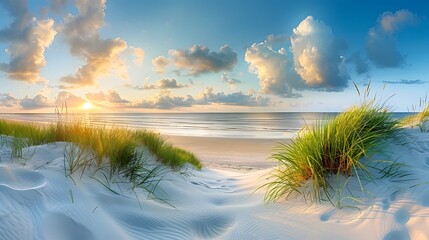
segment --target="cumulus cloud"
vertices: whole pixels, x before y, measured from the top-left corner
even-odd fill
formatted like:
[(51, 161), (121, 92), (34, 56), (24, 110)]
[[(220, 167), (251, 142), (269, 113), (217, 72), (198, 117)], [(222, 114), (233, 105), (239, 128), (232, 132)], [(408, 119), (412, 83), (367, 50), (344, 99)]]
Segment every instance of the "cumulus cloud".
[(154, 71), (160, 74), (164, 74), (165, 72), (165, 67), (169, 64), (169, 60), (166, 57), (162, 56), (157, 56), (159, 57), (155, 57), (152, 61), (153, 67), (154, 67)]
[(19, 100), (17, 99), (9, 93), (0, 93), (0, 106), (5, 107), (12, 107), (18, 104)]
[(278, 50), (273, 50), (270, 43), (266, 41), (259, 43), (255, 43), (249, 48), (247, 48), (245, 55), (245, 60), (249, 65), (249, 71), (257, 75), (260, 83), (262, 93), (278, 95), (279, 96), (291, 98), (301, 96), (293, 90), (299, 88), (303, 83), (295, 71), (292, 57), (289, 54), (286, 49), (282, 48)]
[(416, 79), (414, 80), (402, 79), (398, 81), (383, 81), (383, 83), (390, 84), (394, 84), (411, 85), (419, 85), (426, 84), (429, 82), (426, 80)]
[(162, 89), (170, 89), (183, 88), (188, 87), (187, 85), (177, 82), (176, 79), (162, 79), (157, 81), (157, 88)]
[(344, 44), (336, 40), (330, 27), (323, 22), (316, 20), (313, 17), (309, 16), (293, 29), (293, 33), (290, 39), (291, 46), (289, 51), (284, 48), (274, 49), (273, 43), (283, 42), (284, 37), (268, 36), (266, 40), (260, 43), (255, 43), (245, 51), (245, 59), (249, 66), (249, 71), (257, 75), (260, 83), (262, 93), (272, 94), (288, 98), (294, 98), (302, 96), (299, 91), (305, 90), (328, 91), (343, 91), (348, 85), (349, 75), (346, 66), (345, 59), (342, 55), (343, 50), (345, 49)]
[(144, 50), (140, 48), (132, 47), (132, 51), (134, 56), (134, 58), (133, 62), (137, 65), (142, 65), (144, 58)]
[(54, 21), (53, 19), (38, 20), (31, 14), (27, 6), (27, 1), (23, 0), (6, 0), (0, 2), (12, 17), (13, 19), (9, 26), (0, 30), (0, 41), (10, 43), (5, 52), (11, 57), (9, 63), (0, 63), (0, 70), (6, 73), (10, 79), (31, 83), (41, 82), (45, 80), (40, 75), (40, 70), (45, 66), (46, 62), (44, 55), (45, 49), (50, 46), (57, 32), (53, 29)]
[(230, 86), (235, 86), (237, 84), (241, 84), (242, 82), (242, 81), (235, 78), (229, 77), (227, 73), (223, 73), (222, 72), (221, 77), (222, 82), (226, 83)]
[(115, 90), (109, 90), (106, 96), (106, 99), (111, 103), (116, 103), (120, 104), (125, 103), (129, 103), (129, 101), (120, 97), (119, 93)]
[(307, 16), (297, 27), (293, 29), (293, 33), (291, 37), (291, 47), (294, 58), (295, 70), (304, 81), (307, 86), (311, 88), (318, 88), (327, 91), (340, 91), (344, 89), (348, 86), (348, 81), (349, 77), (346, 71), (344, 59), (341, 55), (344, 46), (335, 40), (334, 36), (330, 27), (323, 22), (315, 19), (311, 16)]
[(399, 10), (394, 13), (388, 12), (383, 13), (379, 18), (376, 26), (371, 28), (368, 32), (366, 40), (366, 50), (368, 58), (379, 68), (394, 68), (403, 66), (405, 62), (405, 56), (398, 50), (396, 42), (396, 33), (407, 25), (411, 25), (417, 22), (418, 17), (409, 11), (407, 10)]
[(214, 103), (225, 105), (242, 106), (250, 106), (254, 107), (259, 106), (269, 106), (269, 99), (264, 97), (258, 96), (251, 94), (246, 94), (240, 91), (235, 93), (226, 94), (223, 92), (215, 93), (213, 87), (207, 87), (204, 92), (201, 93), (196, 101), (196, 104), (203, 105)]
[(86, 99), (85, 99), (74, 94), (70, 92), (66, 91), (60, 91), (57, 95), (55, 101), (55, 105), (58, 106), (62, 106), (66, 104), (68, 108), (69, 107), (71, 108), (76, 107), (80, 107), (85, 103), (87, 102)]
[(172, 79), (166, 78), (167, 79), (162, 79), (158, 80), (156, 84), (151, 84), (147, 82), (146, 82), (142, 85), (133, 86), (129, 85), (126, 86), (131, 87), (138, 90), (143, 90), (162, 89), (173, 89), (184, 88), (188, 87), (188, 85), (177, 82), (177, 80), (176, 79)]
[(169, 55), (170, 55), (175, 66), (180, 70), (187, 70), (190, 75), (196, 76), (205, 73), (225, 71), (229, 71), (233, 69), (237, 62), (237, 54), (232, 48), (227, 45), (220, 47), (219, 51), (210, 51), (208, 47), (201, 45), (195, 45), (190, 48), (186, 50), (169, 50)]
[(53, 105), (52, 103), (47, 96), (42, 94), (38, 94), (32, 98), (28, 96), (23, 97), (25, 98), (20, 99), (16, 98), (10, 94), (9, 93), (5, 94), (0, 94), (0, 107), (16, 107), (20, 106), (23, 110), (24, 109), (30, 110), (43, 108), (48, 107), (52, 107)]
[(130, 103), (131, 102), (127, 100), (122, 98), (119, 93), (115, 90), (110, 90), (106, 93), (102, 92), (104, 91), (100, 91), (97, 93), (89, 93), (85, 94), (85, 97), (92, 103), (96, 105), (101, 106), (105, 105), (105, 103), (112, 103), (118, 105), (122, 105)]
[(132, 104), (131, 107), (136, 108), (160, 109), (170, 109), (184, 107), (190, 107), (193, 105), (194, 101), (193, 97), (191, 95), (183, 96), (173, 96), (170, 91), (166, 90), (161, 90), (158, 94), (151, 99), (144, 99), (139, 102)]
[(83, 0), (76, 0), (75, 5), (79, 13), (77, 16), (70, 14), (65, 17), (64, 24), (61, 28), (61, 32), (65, 40), (70, 46), (70, 51), (72, 55), (85, 59), (86, 63), (82, 66), (78, 68), (75, 74), (66, 76), (61, 79), (62, 82), (69, 84), (67, 87), (63, 86), (61, 88), (71, 88), (95, 85), (98, 78), (110, 72), (119, 74), (120, 77), (127, 78), (127, 72), (123, 62), (118, 55), (127, 49), (127, 45), (125, 41), (119, 38), (109, 39), (101, 39), (99, 32), (104, 23), (105, 9), (106, 0), (100, 0), (89, 1)]
[(39, 94), (32, 98), (31, 98), (27, 96), (19, 101), (22, 108), (27, 109), (36, 109), (48, 107), (51, 107), (52, 105), (49, 100), (48, 97), (42, 94)]

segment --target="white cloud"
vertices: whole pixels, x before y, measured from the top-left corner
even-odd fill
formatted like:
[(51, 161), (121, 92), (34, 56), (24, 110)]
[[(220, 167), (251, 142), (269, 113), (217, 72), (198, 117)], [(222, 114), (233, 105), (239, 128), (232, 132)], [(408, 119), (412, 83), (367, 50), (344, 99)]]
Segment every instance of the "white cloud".
[(183, 88), (187, 87), (187, 85), (177, 82), (176, 79), (162, 79), (157, 81), (157, 87), (160, 89), (170, 89)]
[(237, 62), (237, 54), (232, 48), (227, 45), (225, 45), (219, 48), (219, 51), (210, 51), (208, 47), (201, 45), (195, 45), (190, 48), (186, 50), (178, 49), (180, 50), (169, 50), (169, 54), (172, 58), (174, 64), (179, 70), (185, 70), (189, 71), (189, 74), (194, 76), (199, 75), (205, 73), (225, 71), (229, 71), (233, 69)]
[(305, 82), (307, 87), (314, 88), (326, 91), (340, 91), (347, 87), (349, 76), (345, 71), (344, 60), (341, 55), (341, 51), (343, 50), (343, 46), (336, 41), (330, 27), (323, 22), (315, 19), (310, 15), (300, 23), (297, 27), (293, 29), (293, 34), (291, 37), (291, 47), (294, 58), (295, 70)]
[(301, 96), (292, 90), (302, 85), (301, 80), (294, 70), (293, 61), (292, 57), (288, 53), (286, 49), (282, 48), (276, 51), (272, 49), (271, 44), (266, 41), (259, 43), (255, 43), (249, 48), (247, 48), (245, 55), (245, 60), (249, 65), (249, 71), (257, 75), (260, 83), (262, 93), (278, 95), (284, 97), (296, 97)]
[(405, 64), (405, 56), (399, 51), (397, 47), (395, 34), (405, 26), (415, 24), (419, 18), (408, 10), (400, 10), (394, 13), (390, 12), (383, 13), (379, 18), (376, 26), (371, 28), (368, 32), (366, 40), (366, 50), (368, 58), (379, 68), (391, 68), (400, 67)]
[(68, 85), (61, 88), (72, 88), (95, 85), (96, 81), (99, 77), (108, 73), (116, 73), (122, 78), (127, 79), (127, 71), (123, 62), (118, 55), (127, 49), (127, 45), (125, 41), (119, 38), (109, 39), (100, 39), (99, 31), (104, 24), (105, 8), (105, 0), (95, 0), (91, 1), (81, 0), (76, 0), (75, 5), (80, 14), (76, 16), (70, 14), (65, 17), (61, 32), (65, 39), (70, 46), (70, 51), (72, 55), (84, 58), (86, 62), (83, 66), (79, 67), (74, 75), (67, 75), (60, 80)]
[(115, 90), (109, 90), (106, 96), (106, 99), (111, 103), (123, 104), (124, 103), (129, 103), (129, 101), (120, 97), (119, 93)]
[(249, 71), (257, 75), (260, 82), (261, 92), (267, 94), (272, 94), (288, 98), (294, 98), (302, 96), (299, 92), (303, 90), (328, 91), (343, 91), (348, 85), (349, 75), (345, 63), (345, 59), (341, 54), (345, 47), (342, 43), (336, 40), (332, 32), (331, 28), (321, 21), (315, 20), (313, 17), (309, 16), (293, 29), (293, 33), (290, 39), (291, 46), (290, 51), (285, 48), (274, 49), (272, 45), (285, 42), (284, 36), (278, 36), (269, 35), (266, 40), (260, 43), (255, 43), (245, 51), (245, 59), (249, 66)]
[(268, 106), (270, 101), (266, 98), (260, 96), (256, 96), (252, 94), (247, 94), (240, 92), (242, 91), (228, 94), (221, 92), (215, 93), (213, 87), (207, 87), (204, 92), (200, 93), (196, 100), (195, 104), (204, 105), (215, 103), (224, 105), (243, 106), (255, 107), (258, 106)]
[(85, 97), (92, 103), (99, 106), (109, 106), (107, 103), (113, 104), (116, 106), (120, 105), (121, 106), (127, 106), (125, 105), (131, 102), (121, 97), (119, 93), (115, 90), (110, 90), (106, 93), (105, 94), (102, 90), (96, 93), (89, 93), (85, 94)]
[(19, 101), (22, 108), (27, 109), (38, 109), (48, 107), (52, 107), (52, 103), (49, 101), (48, 97), (42, 94), (39, 94), (32, 98), (31, 98), (27, 96)]
[(169, 64), (169, 60), (166, 57), (162, 56), (157, 56), (159, 57), (155, 57), (152, 61), (152, 65), (153, 64), (155, 72), (159, 73), (160, 74), (164, 74), (165, 72), (165, 67)]
[(166, 90), (160, 90), (156, 96), (152, 97), (152, 99), (144, 99), (139, 102), (132, 104), (131, 107), (136, 108), (160, 109), (170, 109), (184, 107), (190, 107), (193, 105), (194, 101), (193, 97), (189, 95), (183, 97), (181, 96), (173, 96), (170, 91)]
[(0, 41), (10, 43), (6, 51), (10, 58), (9, 63), (0, 63), (0, 70), (7, 73), (8, 78), (15, 80), (23, 81), (29, 83), (41, 82), (45, 81), (40, 75), (41, 69), (47, 64), (44, 55), (45, 49), (50, 46), (57, 32), (53, 29), (54, 21), (53, 19), (38, 20), (29, 12), (27, 5), (27, 1), (23, 0), (7, 0), (1, 2), (13, 19), (12, 23), (7, 27), (1, 30), (0, 31)]
[(6, 93), (2, 94), (0, 92), (0, 107), (16, 108), (20, 106), (23, 109), (27, 109), (31, 110), (34, 109), (38, 109), (48, 107), (52, 107), (53, 105), (52, 103), (47, 96), (42, 94), (38, 94), (32, 98), (28, 96), (23, 97), (25, 98), (20, 99), (16, 98), (10, 94)]
[(5, 107), (13, 107), (18, 104), (19, 100), (17, 99), (9, 93), (0, 93), (0, 106)]

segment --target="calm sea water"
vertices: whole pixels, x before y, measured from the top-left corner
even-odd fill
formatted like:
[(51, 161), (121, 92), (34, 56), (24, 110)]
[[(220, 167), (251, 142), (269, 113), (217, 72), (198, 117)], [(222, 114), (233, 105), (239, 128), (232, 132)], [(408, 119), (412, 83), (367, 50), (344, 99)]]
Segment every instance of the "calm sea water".
[[(303, 127), (307, 124), (311, 124), (320, 119), (325, 119), (334, 115), (337, 113), (291, 113), (286, 113), (106, 113), (84, 114), (74, 114), (72, 118), (102, 125), (147, 129), (156, 131), (166, 135), (179, 136), (225, 137), (230, 138), (249, 138), (272, 139), (279, 139), (292, 138)], [(45, 123), (58, 121), (56, 114), (46, 113), (2, 114), (0, 117), (1, 118)], [(399, 118), (408, 115), (408, 113), (394, 113), (393, 116)]]

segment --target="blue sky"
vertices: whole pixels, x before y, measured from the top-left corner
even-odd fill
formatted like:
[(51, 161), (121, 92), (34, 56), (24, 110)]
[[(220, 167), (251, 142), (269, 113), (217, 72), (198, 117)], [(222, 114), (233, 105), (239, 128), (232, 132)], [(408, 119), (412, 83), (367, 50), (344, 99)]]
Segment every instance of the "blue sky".
[(396, 95), (389, 100), (394, 111), (406, 111), (425, 97), (429, 89), (427, 65), (429, 49), (429, 4), (419, 1), (231, 1), (227, 0), (207, 1), (190, 0), (184, 1), (162, 0), (157, 1), (89, 0), (0, 0), (0, 111), (5, 112), (53, 112), (53, 108), (65, 102), (72, 109), (79, 112), (87, 101), (94, 106), (84, 111), (112, 112), (117, 111), (142, 112), (163, 111), (172, 112), (243, 111), (340, 111), (360, 101), (352, 82), (362, 88), (371, 80), (372, 91), (385, 98)]

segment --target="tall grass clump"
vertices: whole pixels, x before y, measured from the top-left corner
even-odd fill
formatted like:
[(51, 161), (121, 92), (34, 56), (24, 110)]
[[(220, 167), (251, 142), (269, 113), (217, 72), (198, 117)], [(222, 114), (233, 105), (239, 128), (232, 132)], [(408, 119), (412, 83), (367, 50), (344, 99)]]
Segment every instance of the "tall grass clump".
[[(164, 164), (173, 168), (179, 168), (188, 163), (194, 166), (198, 169), (201, 169), (201, 164), (194, 154), (173, 146), (165, 141), (157, 134), (142, 130), (135, 130), (103, 126), (92, 126), (81, 121), (70, 120), (63, 117), (58, 113), (58, 122), (47, 125), (37, 124), (4, 120), (0, 120), (0, 135), (12, 137), (2, 137), (2, 144), (8, 144), (12, 149), (12, 153), (18, 157), (22, 156), (22, 151), (25, 147), (53, 142), (69, 142), (64, 150), (66, 176), (70, 175), (78, 169), (84, 169), (91, 164), (100, 167), (107, 164), (111, 176), (116, 174), (127, 173), (126, 175), (133, 179), (140, 179), (145, 178), (141, 174), (145, 172), (153, 173), (144, 168), (139, 149), (145, 147), (156, 156), (156, 158)], [(142, 169), (137, 169), (139, 165)]]
[(337, 192), (328, 180), (334, 176), (345, 176), (345, 181), (353, 174), (359, 181), (363, 177), (370, 180), (373, 176), (367, 164), (360, 159), (364, 157), (369, 157), (381, 150), (386, 139), (393, 138), (400, 132), (400, 126), (397, 120), (394, 120), (384, 105), (378, 105), (373, 100), (359, 106), (355, 106), (326, 121), (321, 121), (303, 131), (288, 145), (284, 144), (276, 148), (272, 158), (278, 162), (279, 166), (272, 172), (269, 182), (262, 186), (267, 188), (265, 197), (267, 201), (274, 201), (283, 197), (287, 198), (295, 194), (302, 195), (311, 202), (319, 202), (326, 199), (332, 202), (332, 192)]

